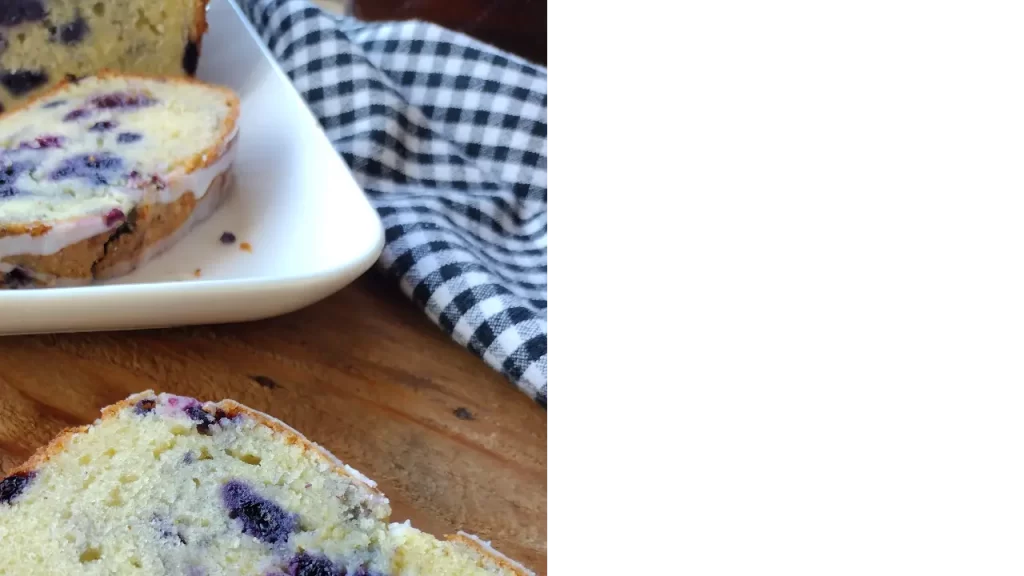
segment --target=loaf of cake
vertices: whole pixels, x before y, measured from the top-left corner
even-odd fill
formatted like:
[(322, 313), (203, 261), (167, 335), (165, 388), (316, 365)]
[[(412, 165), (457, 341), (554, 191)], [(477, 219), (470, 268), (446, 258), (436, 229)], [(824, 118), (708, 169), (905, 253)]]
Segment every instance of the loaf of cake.
[(194, 75), (198, 62), (202, 38), (206, 30), (206, 0), (2, 0), (0, 4), (0, 111), (11, 108), (69, 75), (83, 77), (107, 69), (143, 74), (173, 76)]
[(65, 81), (15, 111), (0, 116), (0, 288), (71, 286), (123, 275), (171, 245), (216, 210), (226, 194), (236, 146), (239, 99), (232, 91), (185, 78), (129, 76), (118, 73), (103, 73), (82, 79)]
[(375, 576), (524, 576), (533, 573), (464, 532), (441, 541), (406, 524), (389, 523), (389, 502), (372, 481), (280, 421), (231, 401), (201, 403), (191, 398), (143, 392), (107, 408), (93, 425), (66, 431), (0, 482), (0, 573), (20, 576), (65, 574), (86, 575), (142, 574), (146, 575)]

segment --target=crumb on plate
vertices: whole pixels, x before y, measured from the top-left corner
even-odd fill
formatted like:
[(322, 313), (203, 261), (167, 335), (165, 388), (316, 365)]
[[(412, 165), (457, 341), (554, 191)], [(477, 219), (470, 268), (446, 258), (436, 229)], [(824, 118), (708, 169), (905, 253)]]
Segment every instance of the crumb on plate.
[(251, 253), (252, 252), (252, 248), (251, 244), (247, 242), (244, 242), (239, 245), (240, 249), (247, 252)]
[(200, 268), (196, 268), (193, 274), (194, 276), (194, 277), (198, 278), (201, 277), (201, 270)]
[(220, 242), (224, 244), (232, 244), (236, 242), (236, 237), (233, 233), (229, 231), (225, 231), (220, 237)]

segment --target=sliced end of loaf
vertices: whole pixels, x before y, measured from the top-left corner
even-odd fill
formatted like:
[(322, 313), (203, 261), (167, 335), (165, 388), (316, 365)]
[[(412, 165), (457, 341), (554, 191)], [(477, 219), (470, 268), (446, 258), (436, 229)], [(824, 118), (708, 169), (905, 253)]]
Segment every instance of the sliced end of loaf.
[(444, 542), (404, 524), (388, 524), (390, 506), (373, 482), (282, 422), (232, 401), (200, 403), (194, 399), (146, 391), (104, 409), (101, 418), (91, 426), (67, 430), (0, 483), (0, 566), (19, 575), (64, 573), (291, 574), (359, 574), (365, 576), (448, 576), (527, 575), (531, 572), (463, 532)]

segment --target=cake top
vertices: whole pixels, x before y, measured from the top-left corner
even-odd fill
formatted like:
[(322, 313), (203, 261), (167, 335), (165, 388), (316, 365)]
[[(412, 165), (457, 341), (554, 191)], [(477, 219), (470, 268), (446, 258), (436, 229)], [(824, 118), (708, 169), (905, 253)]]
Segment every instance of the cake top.
[(0, 226), (11, 227), (53, 223), (90, 217), (119, 222), (134, 206), (144, 200), (171, 201), (186, 190), (172, 188), (173, 181), (208, 165), (219, 157), (223, 145), (229, 143), (236, 128), (239, 101), (230, 91), (189, 80), (146, 78), (107, 73), (75, 81), (67, 81), (15, 111), (0, 116)]

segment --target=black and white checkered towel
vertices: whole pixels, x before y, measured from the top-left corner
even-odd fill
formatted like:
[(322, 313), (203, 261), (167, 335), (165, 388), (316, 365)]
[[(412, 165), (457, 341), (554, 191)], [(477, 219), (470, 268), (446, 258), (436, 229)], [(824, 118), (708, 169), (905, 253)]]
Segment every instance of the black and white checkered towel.
[(381, 216), (386, 230), (386, 244), (379, 265), (399, 282), (403, 290), (441, 327), (546, 408), (547, 396), (547, 70), (460, 34), (423, 22), (366, 23), (352, 18), (331, 16), (305, 0), (239, 0), (250, 19), (319, 120)]

